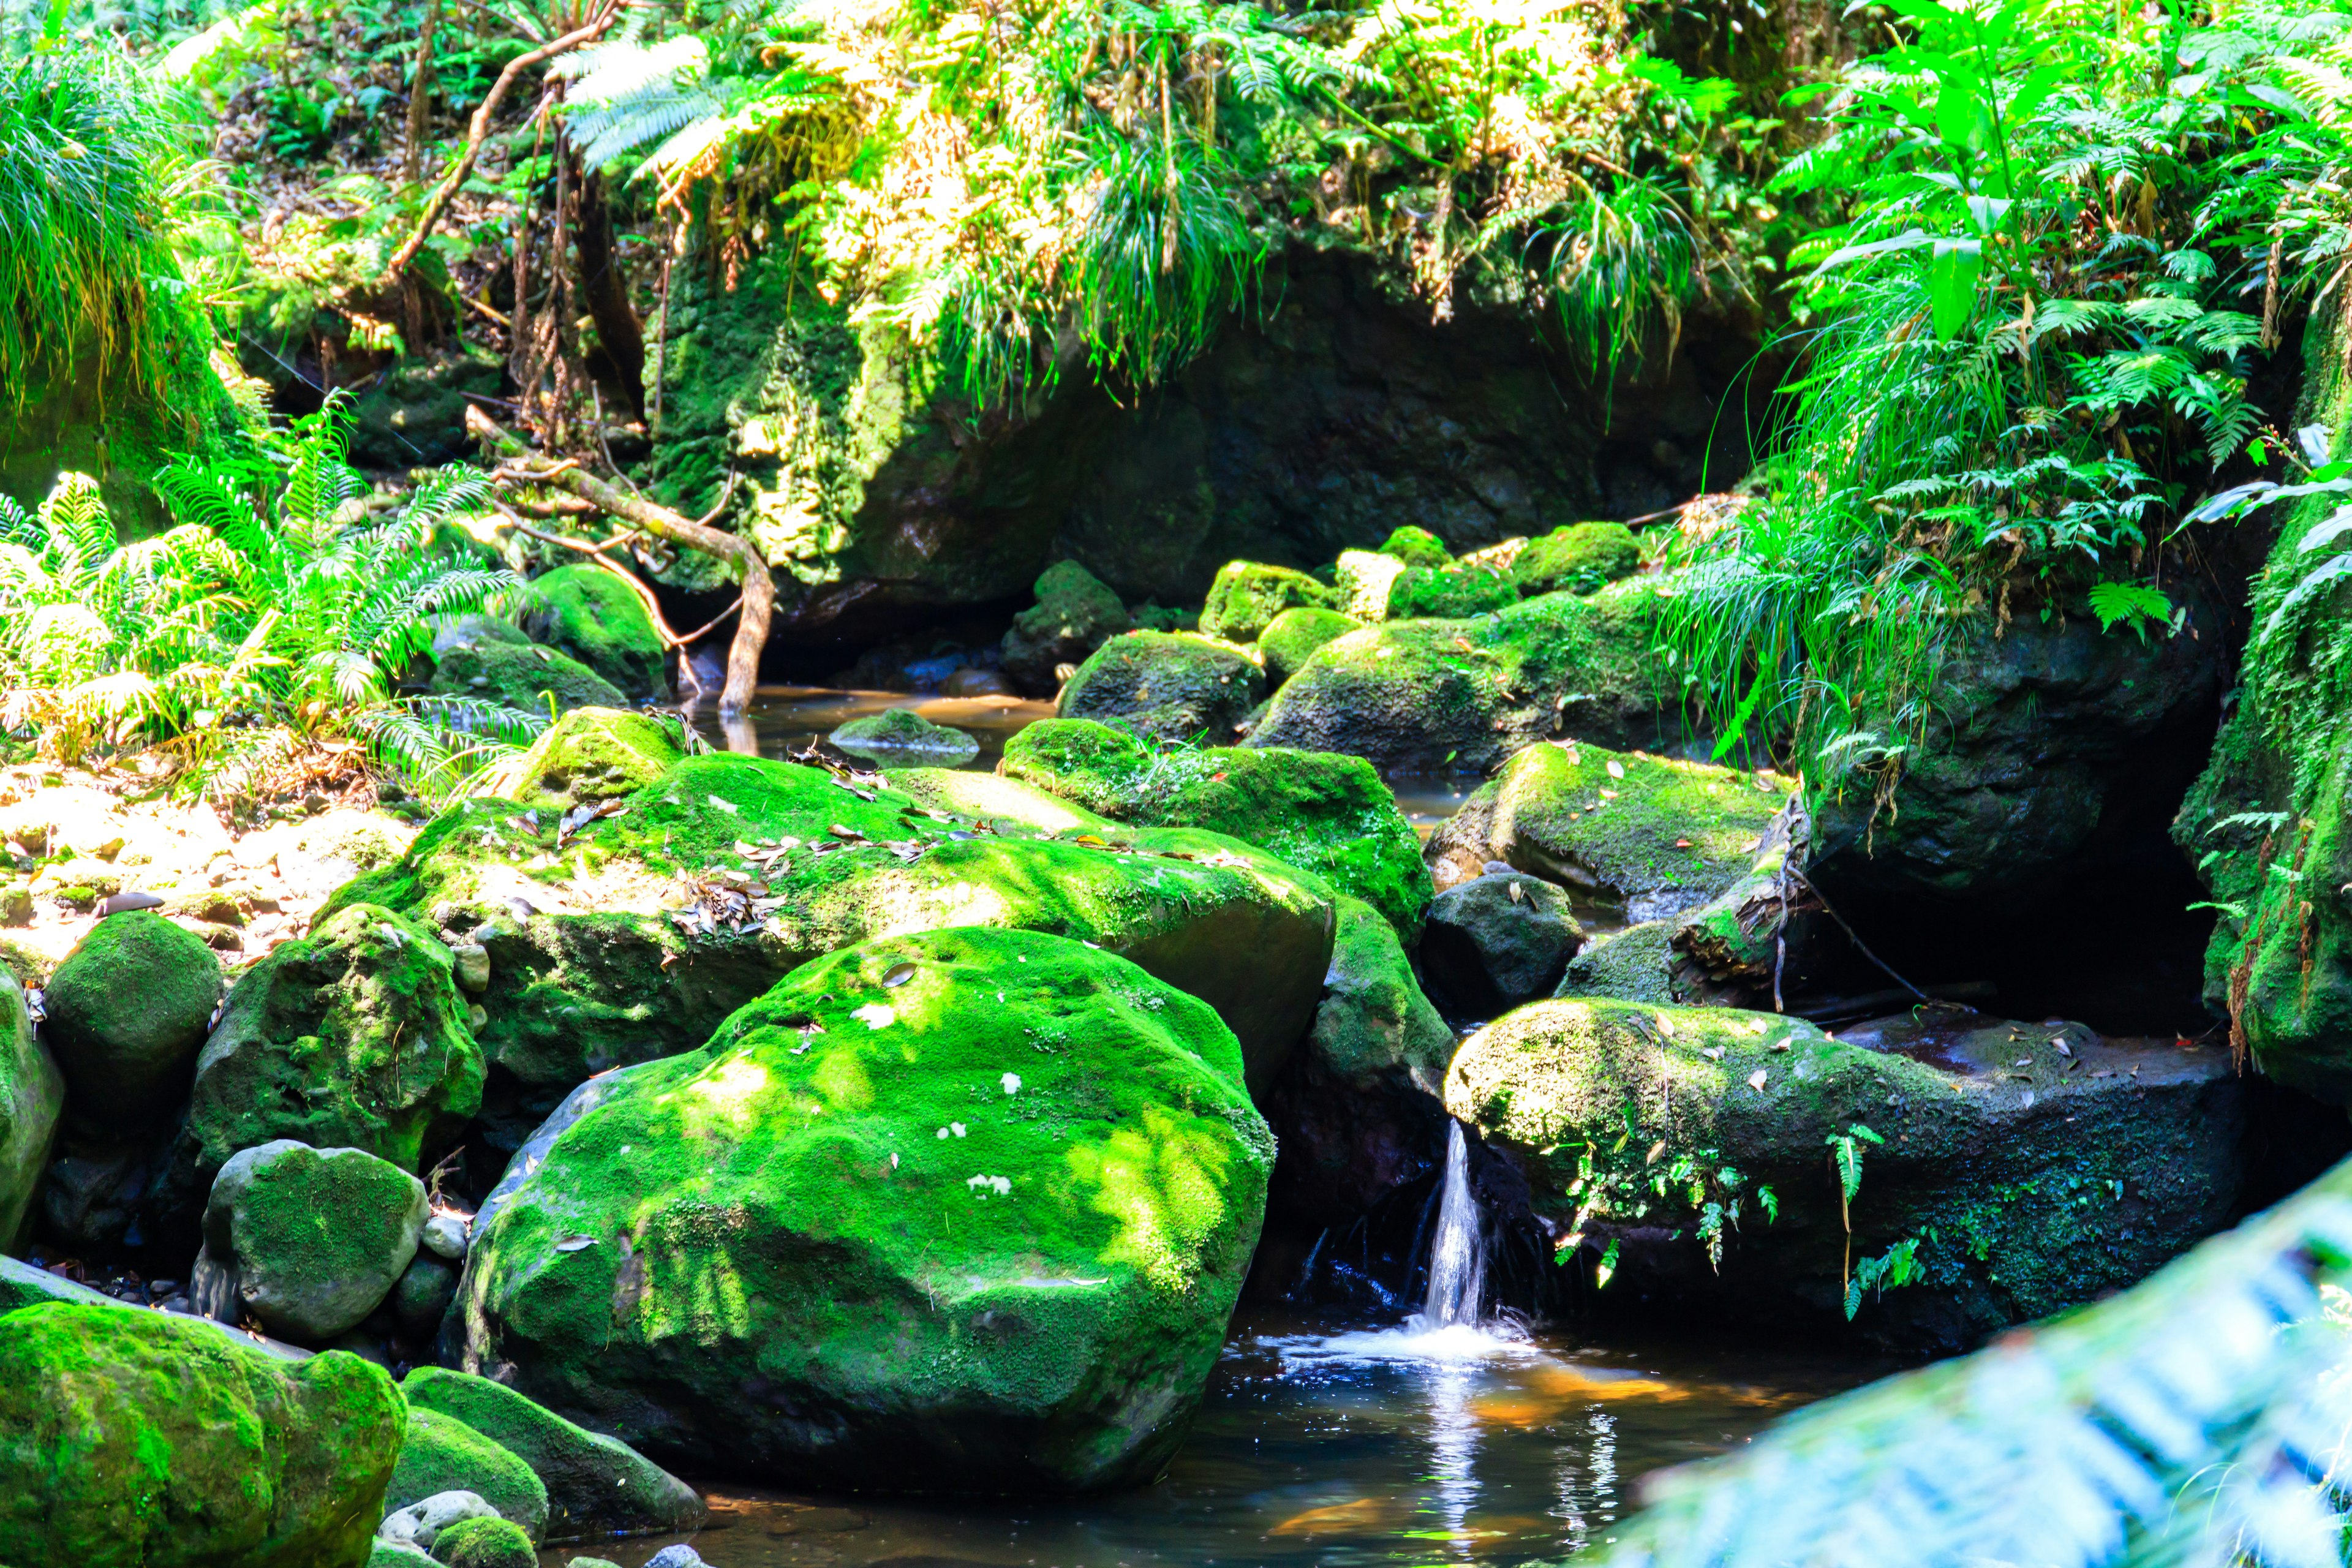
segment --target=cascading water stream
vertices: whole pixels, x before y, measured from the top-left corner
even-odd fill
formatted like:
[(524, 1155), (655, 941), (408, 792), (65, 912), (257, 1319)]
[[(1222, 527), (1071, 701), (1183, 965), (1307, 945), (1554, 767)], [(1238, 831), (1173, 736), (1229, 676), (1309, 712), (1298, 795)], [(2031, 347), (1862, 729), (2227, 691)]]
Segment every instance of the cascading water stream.
[(1428, 1331), (1460, 1325), (1475, 1326), (1482, 1321), (1486, 1268), (1486, 1240), (1480, 1212), (1471, 1189), (1467, 1169), (1466, 1143), (1460, 1122), (1451, 1122), (1438, 1219), (1431, 1251), (1428, 1281), (1420, 1326)]

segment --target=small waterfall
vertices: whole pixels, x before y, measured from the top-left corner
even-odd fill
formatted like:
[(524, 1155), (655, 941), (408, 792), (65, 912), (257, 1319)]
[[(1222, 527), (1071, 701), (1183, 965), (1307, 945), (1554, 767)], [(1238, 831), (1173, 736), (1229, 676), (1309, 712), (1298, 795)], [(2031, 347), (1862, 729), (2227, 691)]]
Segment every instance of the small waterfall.
[(1450, 1124), (1445, 1170), (1436, 1230), (1431, 1250), (1428, 1282), (1421, 1325), (1428, 1330), (1478, 1323), (1482, 1318), (1486, 1265), (1486, 1243), (1480, 1213), (1470, 1187), (1465, 1139), (1458, 1121)]

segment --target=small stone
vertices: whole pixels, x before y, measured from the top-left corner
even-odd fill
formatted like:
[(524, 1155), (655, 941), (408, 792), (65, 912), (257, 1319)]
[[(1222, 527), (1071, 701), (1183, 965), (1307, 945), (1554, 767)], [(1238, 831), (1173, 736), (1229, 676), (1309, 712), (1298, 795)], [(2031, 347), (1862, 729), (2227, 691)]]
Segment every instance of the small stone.
[(664, 1549), (646, 1562), (646, 1568), (706, 1568), (705, 1561), (691, 1546), (680, 1543)]
[(468, 1224), (463, 1216), (448, 1214), (436, 1214), (425, 1223), (420, 1237), (421, 1246), (436, 1256), (453, 1262), (463, 1261), (468, 1248)]
[(310, 1342), (329, 1341), (358, 1326), (384, 1300), (411, 1262), (428, 1211), (425, 1185), (394, 1165), (357, 1149), (316, 1150), (290, 1140), (278, 1140), (236, 1154), (224, 1165), (209, 1194), (204, 1223), (205, 1252), (231, 1275), (236, 1303), (275, 1331)]
[(490, 956), (487, 948), (480, 943), (468, 942), (451, 948), (455, 975), (460, 986), (467, 991), (478, 994), (487, 991), (491, 978)]

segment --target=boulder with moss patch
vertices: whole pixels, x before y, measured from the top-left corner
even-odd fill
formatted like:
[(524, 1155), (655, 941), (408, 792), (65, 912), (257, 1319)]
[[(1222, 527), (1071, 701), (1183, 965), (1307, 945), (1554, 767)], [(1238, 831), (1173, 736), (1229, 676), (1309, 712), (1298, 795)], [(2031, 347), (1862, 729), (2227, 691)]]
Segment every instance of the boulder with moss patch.
[(237, 1152), (286, 1137), (318, 1147), (358, 1148), (414, 1173), (428, 1149), (437, 1152), (479, 1107), (485, 1068), (455, 976), (451, 953), (428, 927), (387, 907), (352, 900), (321, 915), (309, 936), (281, 944), (239, 978), (197, 1063), (187, 1129), (201, 1170), (215, 1172)]
[(442, 1532), (436, 1542), (431, 1560), (446, 1568), (535, 1568), (539, 1558), (528, 1533), (509, 1520), (478, 1518), (459, 1521)]
[(1423, 969), (1433, 989), (1457, 1016), (1488, 1018), (1504, 1009), (1550, 993), (1584, 938), (1564, 889), (1539, 879), (1507, 870), (1480, 876), (1450, 887), (1433, 900), (1420, 952)]
[(1488, 614), (1517, 602), (1522, 595), (1517, 581), (1507, 568), (1465, 562), (1440, 568), (1407, 567), (1391, 586), (1386, 613), (1390, 619), (1437, 618), (1460, 620)]
[(1056, 710), (1059, 717), (1093, 719), (1151, 738), (1189, 743), (1225, 742), (1265, 695), (1264, 669), (1243, 649), (1208, 637), (1186, 634), (1139, 632), (1111, 638), (1086, 661), (1064, 689)]
[(1269, 623), (1258, 638), (1258, 647), (1265, 665), (1270, 684), (1276, 688), (1298, 670), (1318, 647), (1360, 627), (1361, 623), (1336, 610), (1301, 607), (1283, 611)]
[(551, 815), (530, 821), (506, 802), (470, 801), (446, 812), (422, 833), (406, 860), (344, 889), (328, 915), (358, 900), (447, 915), (490, 959), (481, 1042), (541, 1116), (563, 1091), (598, 1070), (699, 1047), (726, 1016), (812, 958), (867, 937), (969, 923), (1045, 930), (1100, 944), (1214, 1006), (1242, 1037), (1255, 1079), (1272, 1072), (1308, 1025), (1331, 942), (1330, 896), (1318, 880), (1238, 840), (1193, 829), (1128, 827), (1021, 784), (978, 773), (940, 773), (923, 793), (852, 787), (817, 768), (713, 752), (688, 758), (605, 816), (581, 826), (561, 844)]
[(910, 709), (891, 708), (848, 721), (830, 732), (829, 742), (844, 752), (877, 765), (958, 766), (978, 755), (980, 742), (966, 731), (935, 723)]
[(531, 580), (522, 626), (534, 640), (571, 658), (632, 700), (657, 697), (667, 693), (667, 649), (646, 605), (634, 588), (616, 574), (589, 563), (562, 566)]
[(563, 714), (518, 759), (500, 767), (493, 782), (493, 793), (527, 806), (562, 812), (626, 795), (652, 782), (686, 754), (686, 728), (675, 716), (590, 706)]
[(420, 1367), (405, 1375), (401, 1389), (413, 1410), (428, 1410), (455, 1418), (524, 1461), (544, 1484), (548, 1498), (547, 1539), (576, 1539), (600, 1532), (652, 1533), (695, 1531), (707, 1521), (707, 1510), (694, 1489), (613, 1436), (583, 1429), (503, 1384), (442, 1367)]
[(1394, 529), (1379, 547), (1378, 553), (1393, 558), (1410, 566), (1440, 570), (1453, 563), (1453, 556), (1444, 542), (1432, 531), (1412, 525), (1403, 525)]
[(0, 1252), (14, 1248), (26, 1227), (50, 1155), (66, 1098), (65, 1080), (46, 1045), (34, 1033), (24, 989), (13, 976), (0, 972)]
[[(1747, 1322), (1838, 1324), (1859, 1266), (1900, 1251), (1899, 1285), (1855, 1302), (1874, 1337), (1923, 1346), (1955, 1346), (2135, 1280), (2225, 1222), (2236, 1194), (2242, 1093), (2225, 1050), (2099, 1038), (2079, 1026), (2014, 1025), (1959, 1012), (1906, 1016), (1828, 1035), (1780, 1015), (1606, 1001), (1551, 1001), (1517, 1009), (1464, 1042), (1446, 1078), (1446, 1108), (1507, 1152), (1529, 1183), (1533, 1217), (1562, 1249), (1593, 1262), (1614, 1242), (1616, 1275), (1599, 1301), (1645, 1312), (1735, 1307)], [(1843, 1138), (1861, 1183), (1846, 1205), (1829, 1160)]]
[(1076, 802), (1105, 816), (1140, 825), (1204, 828), (1247, 841), (1381, 910), (1408, 942), (1417, 937), (1432, 889), (1416, 835), (1376, 772), (1360, 758), (1274, 749), (1213, 748), (1159, 751), (1122, 731), (1080, 719), (1034, 722), (1008, 742), (1001, 773)]
[(1255, 642), (1266, 626), (1283, 611), (1297, 607), (1333, 608), (1337, 604), (1337, 592), (1307, 574), (1290, 568), (1248, 561), (1233, 561), (1219, 570), (1210, 589), (1198, 622), (1202, 635), (1239, 644)]
[(116, 1134), (131, 1135), (152, 1127), (180, 1104), (223, 991), (220, 963), (202, 939), (151, 910), (119, 913), (98, 921), (56, 971), (45, 991), (47, 1016), (44, 1032), (63, 1071), (78, 1117)]
[(231, 1290), (238, 1306), (274, 1331), (302, 1342), (323, 1343), (357, 1327), (385, 1300), (413, 1258), (429, 1210), (424, 1184), (397, 1166), (356, 1148), (317, 1149), (286, 1139), (240, 1152), (227, 1161), (212, 1184), (204, 1222), (205, 1253), (234, 1278)]
[(1136, 623), (1116, 594), (1077, 563), (1065, 560), (1049, 566), (1034, 584), (1035, 604), (1018, 615), (1000, 643), (1002, 668), (1024, 690), (1048, 697), (1059, 688), (1058, 668), (1081, 663), (1107, 640), (1134, 629)]
[(1116, 956), (1035, 932), (961, 929), (864, 942), (806, 965), (728, 1023), (703, 1051), (640, 1068), (563, 1131), (477, 1240), (467, 1275), (466, 1364), (667, 1460), (826, 1486), (1058, 1494), (1150, 1478), (1173, 1452), (1215, 1359), (1257, 1235), (1273, 1142), (1243, 1089), (1240, 1048), (1212, 1011)]
[(357, 1568), (366, 1561), (404, 1429), (404, 1411), (386, 1373), (356, 1356), (334, 1351), (290, 1363), (201, 1322), (121, 1306), (47, 1304), (0, 1316), (0, 1562), (93, 1568)]
[(622, 708), (627, 705), (626, 694), (588, 667), (548, 647), (482, 639), (455, 647), (438, 656), (429, 689), (436, 695), (473, 698), (535, 715), (583, 708)]
[(440, 1411), (410, 1405), (405, 1435), (385, 1495), (385, 1510), (398, 1510), (445, 1493), (461, 1491), (477, 1495), (536, 1542), (543, 1537), (550, 1513), (547, 1488), (523, 1459), (461, 1420)]
[(1559, 592), (1591, 594), (1641, 569), (1641, 544), (1630, 528), (1616, 521), (1593, 521), (1568, 525), (1527, 542), (1513, 563), (1512, 574), (1522, 595)]
[(1352, 752), (1386, 769), (1481, 771), (1534, 742), (1565, 732), (1608, 746), (1656, 745), (1672, 730), (1672, 696), (1657, 677), (1649, 647), (1654, 592), (1645, 584), (1623, 584), (1591, 596), (1545, 595), (1475, 620), (1395, 622), (1353, 633), (1325, 645), (1276, 693), (1247, 744)]

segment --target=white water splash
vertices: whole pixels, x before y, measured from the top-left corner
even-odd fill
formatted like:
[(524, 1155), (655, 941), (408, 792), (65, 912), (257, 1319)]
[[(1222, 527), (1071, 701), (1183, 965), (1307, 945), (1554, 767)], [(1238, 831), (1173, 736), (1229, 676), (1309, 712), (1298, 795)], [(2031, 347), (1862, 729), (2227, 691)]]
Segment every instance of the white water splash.
[(1486, 1267), (1486, 1240), (1481, 1215), (1468, 1179), (1465, 1140), (1459, 1121), (1450, 1124), (1444, 1184), (1423, 1311), (1412, 1326), (1423, 1332), (1462, 1326), (1475, 1328), (1482, 1322)]

